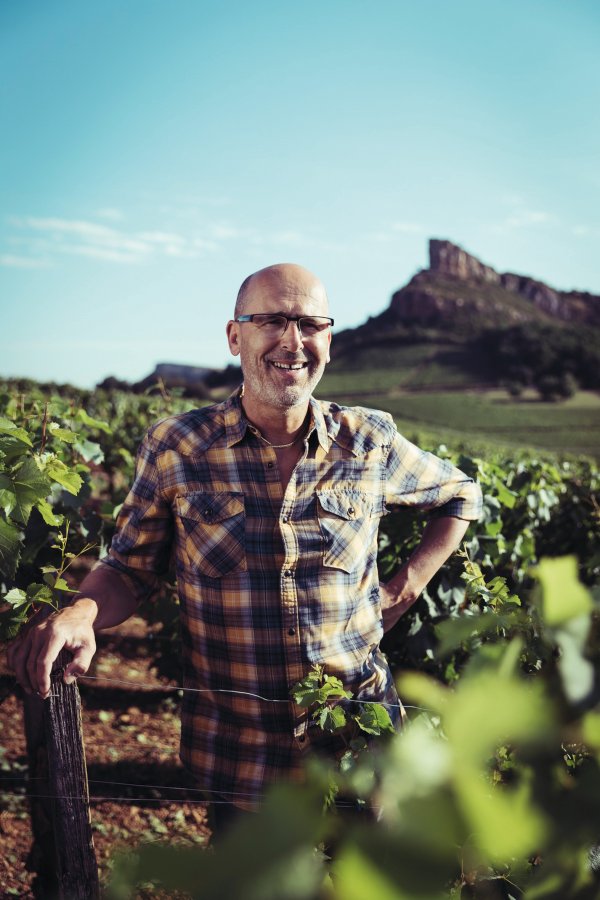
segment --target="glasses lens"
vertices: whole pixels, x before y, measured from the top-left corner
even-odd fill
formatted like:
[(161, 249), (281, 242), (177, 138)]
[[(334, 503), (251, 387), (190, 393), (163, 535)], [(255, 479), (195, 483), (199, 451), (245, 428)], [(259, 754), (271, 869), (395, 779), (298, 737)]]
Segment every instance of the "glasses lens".
[(254, 314), (252, 322), (264, 331), (267, 335), (277, 335), (282, 334), (285, 329), (288, 320), (283, 316), (279, 315), (261, 314)]
[(330, 323), (330, 319), (323, 317), (301, 317), (299, 320), (299, 325), (302, 335), (306, 337), (313, 336), (329, 327)]

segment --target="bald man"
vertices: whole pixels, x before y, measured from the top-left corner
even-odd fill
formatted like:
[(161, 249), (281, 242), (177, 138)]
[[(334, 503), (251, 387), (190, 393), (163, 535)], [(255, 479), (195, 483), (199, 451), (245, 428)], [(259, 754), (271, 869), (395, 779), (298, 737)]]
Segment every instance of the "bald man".
[[(300, 266), (281, 263), (256, 272), (244, 281), (226, 334), (232, 355), (240, 357), (244, 385), (224, 402), (163, 420), (150, 428), (139, 449), (134, 484), (121, 510), (110, 552), (83, 582), (76, 602), (30, 630), (11, 647), (10, 660), (24, 689), (48, 696), (51, 664), (63, 646), (75, 654), (65, 673), (66, 682), (87, 671), (95, 649), (94, 632), (124, 621), (152, 594), (174, 558), (181, 606), (184, 676), (181, 759), (210, 797), (237, 808), (254, 809), (268, 784), (281, 778), (302, 779), (304, 756), (313, 750), (334, 756), (346, 749), (343, 735), (325, 735), (289, 697), (290, 688), (319, 663), (359, 698), (386, 703), (396, 723), (400, 708), (389, 667), (378, 646), (383, 635), (413, 603), (462, 538), (470, 520), (479, 518), (481, 501), (479, 488), (461, 471), (403, 439), (388, 413), (315, 400), (312, 394), (329, 360), (332, 326), (325, 289), (317, 277)], [(404, 506), (432, 511), (418, 548), (387, 584), (380, 584), (376, 566), (378, 522), (387, 512)]]

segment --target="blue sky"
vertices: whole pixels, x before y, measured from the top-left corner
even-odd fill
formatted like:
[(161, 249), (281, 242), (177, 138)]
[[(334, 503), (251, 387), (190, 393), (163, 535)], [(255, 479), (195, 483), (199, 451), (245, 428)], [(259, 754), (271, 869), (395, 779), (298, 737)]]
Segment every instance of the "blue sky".
[(428, 237), (452, 239), (499, 270), (528, 273), (560, 288), (600, 291), (600, 7), (595, 0), (472, 0), (269, 2), (165, 0), (2, 0), (0, 7), (0, 95), (2, 130), (0, 145), (0, 375), (52, 379), (90, 386), (109, 374), (136, 381), (162, 360), (222, 367), (229, 359), (223, 330), (240, 283), (248, 273), (273, 262), (295, 261), (315, 271), (326, 283), (337, 328), (358, 324), (387, 306), (391, 293), (427, 264)]

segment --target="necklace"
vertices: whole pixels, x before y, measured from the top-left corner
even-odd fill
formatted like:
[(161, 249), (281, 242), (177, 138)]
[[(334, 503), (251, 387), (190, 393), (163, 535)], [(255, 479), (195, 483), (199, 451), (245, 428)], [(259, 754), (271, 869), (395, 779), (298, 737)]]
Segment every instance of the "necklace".
[(291, 447), (303, 438), (303, 434), (299, 433), (291, 442), (287, 443), (279, 444), (275, 444), (270, 441), (261, 434), (258, 429), (252, 428), (253, 434), (273, 449), (282, 449)]

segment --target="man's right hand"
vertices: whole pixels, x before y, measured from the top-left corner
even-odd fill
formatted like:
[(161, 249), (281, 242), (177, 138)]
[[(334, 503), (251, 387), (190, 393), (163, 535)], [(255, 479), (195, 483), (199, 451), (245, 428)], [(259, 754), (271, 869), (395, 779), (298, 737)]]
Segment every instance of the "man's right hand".
[(72, 683), (77, 675), (82, 675), (87, 671), (96, 648), (93, 624), (98, 611), (96, 601), (82, 597), (72, 605), (47, 617), (36, 617), (26, 626), (8, 648), (7, 657), (8, 664), (14, 671), (18, 681), (27, 694), (36, 693), (44, 699), (50, 694), (50, 675), (53, 664), (62, 649), (70, 651), (74, 656), (65, 669), (63, 679), (66, 684)]

